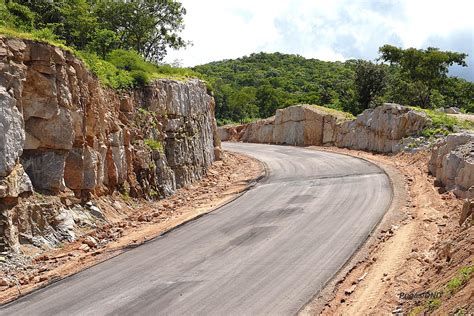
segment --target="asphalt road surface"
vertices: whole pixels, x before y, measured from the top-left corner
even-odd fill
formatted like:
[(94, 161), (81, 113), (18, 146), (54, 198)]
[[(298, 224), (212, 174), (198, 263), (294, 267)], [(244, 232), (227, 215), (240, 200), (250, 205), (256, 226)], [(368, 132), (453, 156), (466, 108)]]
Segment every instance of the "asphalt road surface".
[(392, 195), (390, 180), (378, 167), (365, 161), (347, 156), (301, 148), (258, 144), (224, 143), (225, 149), (248, 154), (266, 163), (269, 175), (252, 189), (239, 198), (214, 212), (190, 222), (151, 242), (18, 300), (0, 309), (1, 315), (157, 315), (188, 315), (192, 314), (209, 315), (288, 315), (296, 313), (327, 282), (361, 245), (389, 207)]

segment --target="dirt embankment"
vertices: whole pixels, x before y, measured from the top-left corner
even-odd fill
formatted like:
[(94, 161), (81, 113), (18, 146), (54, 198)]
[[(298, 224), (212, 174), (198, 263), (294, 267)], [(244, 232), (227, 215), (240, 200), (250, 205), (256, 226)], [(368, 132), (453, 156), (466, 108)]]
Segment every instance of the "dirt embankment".
[(106, 218), (106, 222), (100, 223), (98, 228), (90, 230), (74, 242), (66, 244), (61, 248), (42, 251), (38, 253), (39, 249), (29, 248), (21, 249), (26, 253), (30, 252), (30, 256), (0, 257), (0, 302), (4, 303), (26, 293), (54, 282), (115, 256), (152, 239), (194, 218), (207, 213), (228, 202), (245, 190), (257, 179), (264, 174), (264, 166), (255, 159), (240, 154), (226, 153), (224, 161), (217, 161), (211, 166), (202, 180), (178, 190), (172, 197), (154, 202), (148, 202), (141, 200), (128, 200), (118, 194), (114, 196), (104, 197), (97, 201), (97, 205), (101, 208)]
[(408, 314), (415, 315), (429, 312), (435, 314), (474, 313), (474, 307), (474, 246), (474, 227), (471, 223), (460, 226), (459, 221), (463, 201), (457, 198), (450, 192), (439, 194), (445, 190), (438, 190), (434, 185), (434, 178), (428, 175), (429, 152), (421, 152), (414, 154), (400, 154), (393, 156), (380, 155), (343, 149), (323, 149), (355, 156), (370, 160), (387, 169), (396, 169), (401, 176), (407, 196), (406, 203), (388, 212), (389, 220), (379, 226), (361, 251), (362, 257), (356, 255), (334, 280), (332, 290), (330, 286), (304, 308), (300, 314), (347, 315), (367, 315)]

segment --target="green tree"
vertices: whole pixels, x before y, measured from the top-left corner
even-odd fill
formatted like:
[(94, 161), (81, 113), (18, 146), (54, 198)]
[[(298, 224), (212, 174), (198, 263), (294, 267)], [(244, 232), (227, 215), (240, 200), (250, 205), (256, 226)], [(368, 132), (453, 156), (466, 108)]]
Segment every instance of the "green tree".
[(382, 95), (387, 83), (387, 72), (384, 66), (380, 64), (376, 64), (369, 61), (362, 60), (358, 60), (355, 65), (355, 80), (356, 104), (351, 111), (353, 114), (357, 114), (374, 105), (376, 98)]
[(266, 84), (258, 88), (256, 92), (256, 103), (259, 108), (259, 113), (261, 117), (268, 117), (274, 115), (276, 109), (280, 108), (282, 104), (281, 99), (281, 94), (279, 90), (275, 89), (270, 85)]
[(102, 59), (106, 59), (107, 54), (119, 47), (119, 38), (115, 32), (110, 30), (104, 29), (99, 29), (94, 34), (91, 41), (88, 46), (88, 50), (96, 52)]
[(252, 87), (243, 87), (243, 88), (232, 93), (231, 94), (228, 101), (229, 103), (229, 107), (232, 112), (232, 120), (237, 121), (243, 122), (247, 119), (252, 118), (257, 118), (259, 115), (259, 109), (256, 104), (256, 88)]
[(423, 107), (429, 107), (432, 93), (434, 89), (440, 90), (447, 78), (449, 67), (455, 64), (462, 66), (467, 66), (465, 60), (468, 54), (446, 51), (441, 51), (437, 48), (429, 47), (426, 49), (418, 49), (412, 48), (404, 49), (389, 45), (385, 45), (379, 48), (380, 59), (393, 65), (397, 65), (401, 68), (404, 78), (411, 81), (413, 90), (416, 96), (415, 103)]
[(95, 12), (99, 20), (102, 24), (101, 27), (116, 32), (120, 38), (121, 48), (136, 50), (148, 60), (155, 61), (161, 61), (166, 54), (168, 48), (172, 48), (176, 49), (185, 47), (187, 43), (183, 40), (179, 34), (184, 29), (184, 23), (183, 18), (186, 12), (180, 2), (172, 0), (144, 0), (140, 1), (99, 1), (95, 6)]
[(31, 31), (34, 27), (35, 13), (28, 8), (30, 7), (14, 2), (6, 2), (6, 5), (3, 10), (4, 12), (6, 21), (12, 24), (12, 26), (18, 29), (25, 31)]

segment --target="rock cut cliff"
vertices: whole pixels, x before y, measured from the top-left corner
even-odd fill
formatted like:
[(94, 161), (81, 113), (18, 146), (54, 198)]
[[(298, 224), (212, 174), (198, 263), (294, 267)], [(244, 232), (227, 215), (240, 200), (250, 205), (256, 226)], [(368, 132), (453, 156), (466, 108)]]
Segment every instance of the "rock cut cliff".
[(89, 72), (85, 65), (71, 53), (49, 45), (32, 41), (0, 37), (0, 202), (4, 226), (8, 226), (9, 211), (20, 195), (34, 190), (53, 195), (66, 190), (71, 190), (84, 201), (95, 195), (108, 194), (116, 190), (137, 197), (163, 197), (173, 193), (176, 189), (201, 178), (215, 158), (214, 147), (219, 145), (214, 116), (214, 99), (208, 92), (204, 82), (197, 80), (180, 81), (164, 79), (157, 80), (147, 86), (130, 91), (119, 92), (102, 86), (97, 78)]
[(368, 109), (351, 121), (341, 113), (309, 105), (297, 105), (277, 110), (276, 115), (270, 118), (250, 123), (240, 129), (239, 135), (236, 136), (236, 127), (224, 127), (219, 129), (222, 140), (237, 139), (246, 142), (268, 143), (304, 146), (311, 145), (324, 146), (332, 146), (386, 153), (398, 152), (401, 146), (400, 141), (404, 138), (418, 133), (430, 122), (426, 114), (417, 112), (401, 105), (387, 103), (374, 109)]

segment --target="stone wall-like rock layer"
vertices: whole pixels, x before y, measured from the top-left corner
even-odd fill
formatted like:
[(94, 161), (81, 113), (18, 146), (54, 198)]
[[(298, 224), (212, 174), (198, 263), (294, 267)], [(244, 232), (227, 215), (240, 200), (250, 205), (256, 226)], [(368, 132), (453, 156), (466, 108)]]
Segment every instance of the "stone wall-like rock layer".
[(99, 82), (73, 54), (49, 45), (32, 41), (0, 37), (0, 180), (7, 177), (20, 163), (27, 174), (23, 178), (30, 179), (36, 189), (54, 193), (68, 188), (83, 196), (106, 193), (118, 188), (128, 190), (137, 196), (150, 194), (150, 189), (162, 196), (172, 193), (176, 188), (186, 185), (201, 177), (207, 168), (214, 160), (214, 144), (216, 137), (214, 113), (214, 101), (203, 82), (198, 80), (180, 81), (161, 79), (143, 88), (120, 93), (102, 86)]
[[(418, 133), (428, 124), (429, 118), (423, 113), (419, 113), (397, 104), (385, 104), (374, 109), (366, 110), (354, 120), (348, 120), (331, 112), (322, 110), (312, 106), (304, 105), (299, 105), (277, 110), (276, 116), (251, 123), (239, 128), (233, 127), (222, 127), (218, 129), (223, 140), (236, 139), (247, 142), (283, 144), (304, 146), (311, 145), (332, 145), (340, 147), (386, 153), (397, 152), (400, 148), (400, 139)], [(242, 130), (235, 136), (237, 130)]]

